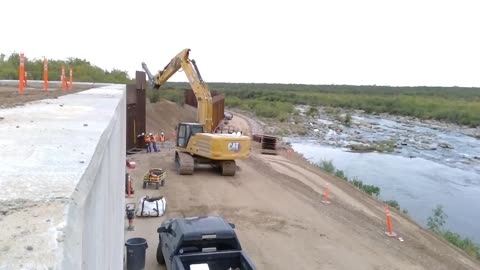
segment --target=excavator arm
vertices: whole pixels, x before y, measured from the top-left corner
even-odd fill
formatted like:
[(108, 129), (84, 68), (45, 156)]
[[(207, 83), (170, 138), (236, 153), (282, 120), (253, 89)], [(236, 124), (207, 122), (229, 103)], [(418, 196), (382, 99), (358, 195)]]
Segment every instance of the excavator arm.
[(212, 97), (210, 91), (207, 85), (203, 80), (194, 60), (189, 60), (189, 55), (190, 49), (186, 48), (179, 53), (164, 67), (164, 69), (153, 75), (144, 62), (142, 66), (146, 73), (153, 88), (158, 89), (172, 76), (181, 69), (183, 69), (197, 100), (198, 108), (197, 107), (198, 117), (198, 122), (204, 126), (204, 131), (210, 133), (214, 130), (212, 117), (213, 113)]

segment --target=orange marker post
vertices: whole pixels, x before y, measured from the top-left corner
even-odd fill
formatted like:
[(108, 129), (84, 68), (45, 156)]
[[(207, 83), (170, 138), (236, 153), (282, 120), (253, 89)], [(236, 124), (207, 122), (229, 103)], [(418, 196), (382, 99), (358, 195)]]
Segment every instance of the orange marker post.
[(73, 88), (73, 71), (71, 67), (69, 70), (69, 89), (72, 90)]
[(66, 84), (65, 69), (63, 64), (61, 67), (61, 88), (62, 90), (66, 90)]
[(44, 91), (47, 91), (48, 89), (48, 63), (46, 58), (44, 58), (43, 65), (43, 81), (44, 79), (43, 87)]
[(128, 174), (127, 187), (127, 198), (130, 198), (131, 196), (131, 181), (130, 174)]
[(24, 87), (24, 77), (25, 73), (24, 68), (24, 53), (20, 53), (20, 57), (19, 72), (19, 93), (23, 93)]
[(291, 158), (292, 153), (292, 149), (290, 148), (288, 148), (287, 151), (287, 157), (290, 158)]
[(328, 183), (327, 183), (325, 188), (324, 191), (322, 203), (326, 204), (330, 204), (330, 201), (328, 201)]
[(390, 237), (397, 237), (397, 235), (396, 233), (392, 231), (391, 218), (387, 205), (384, 206), (384, 207), (386, 215), (387, 232), (385, 232), (386, 235)]

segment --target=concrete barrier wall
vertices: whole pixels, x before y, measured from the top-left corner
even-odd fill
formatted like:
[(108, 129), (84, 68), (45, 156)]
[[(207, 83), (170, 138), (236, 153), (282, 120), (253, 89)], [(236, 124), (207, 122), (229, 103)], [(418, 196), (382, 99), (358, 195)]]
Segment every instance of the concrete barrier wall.
[(126, 97), (124, 93), (107, 127), (99, 140), (94, 156), (79, 183), (76, 190), (72, 196), (74, 203), (69, 205), (65, 238), (64, 257), (62, 269), (123, 269), (124, 240), (125, 188), (124, 190), (126, 141), (124, 136), (126, 127)]
[(0, 163), (0, 184), (3, 194), (0, 199), (0, 269), (123, 269), (125, 196), (124, 189), (125, 165), (126, 93), (124, 85), (111, 85), (51, 99), (32, 102), (24, 106), (0, 110), (0, 155), (3, 159)]

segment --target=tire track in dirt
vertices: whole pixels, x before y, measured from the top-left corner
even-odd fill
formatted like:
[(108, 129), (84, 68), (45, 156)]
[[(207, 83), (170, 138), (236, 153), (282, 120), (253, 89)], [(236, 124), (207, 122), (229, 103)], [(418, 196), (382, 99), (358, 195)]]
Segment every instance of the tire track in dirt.
[[(267, 156), (263, 158), (268, 161), (267, 162), (271, 163), (273, 168), (280, 173), (288, 175), (305, 184), (312, 187), (314, 190), (320, 194), (322, 194), (326, 186), (327, 181), (319, 176), (287, 161), (283, 160), (283, 157), (277, 157)], [(333, 184), (329, 182), (329, 198), (338, 199), (352, 207), (364, 212), (372, 217), (377, 219), (378, 215), (374, 213), (369, 209), (362, 207), (361, 208), (362, 204), (338, 188)], [(323, 182), (322, 184), (319, 182)], [(297, 177), (302, 176), (304, 177)]]

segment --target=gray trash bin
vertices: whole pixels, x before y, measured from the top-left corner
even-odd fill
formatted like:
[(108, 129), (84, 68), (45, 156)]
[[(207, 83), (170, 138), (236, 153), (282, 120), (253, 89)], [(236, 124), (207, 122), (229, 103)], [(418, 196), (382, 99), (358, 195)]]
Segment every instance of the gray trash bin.
[(146, 239), (142, 238), (131, 238), (126, 241), (125, 245), (127, 252), (127, 259), (126, 257), (127, 265), (127, 270), (143, 270), (145, 267), (146, 250), (148, 246)]

